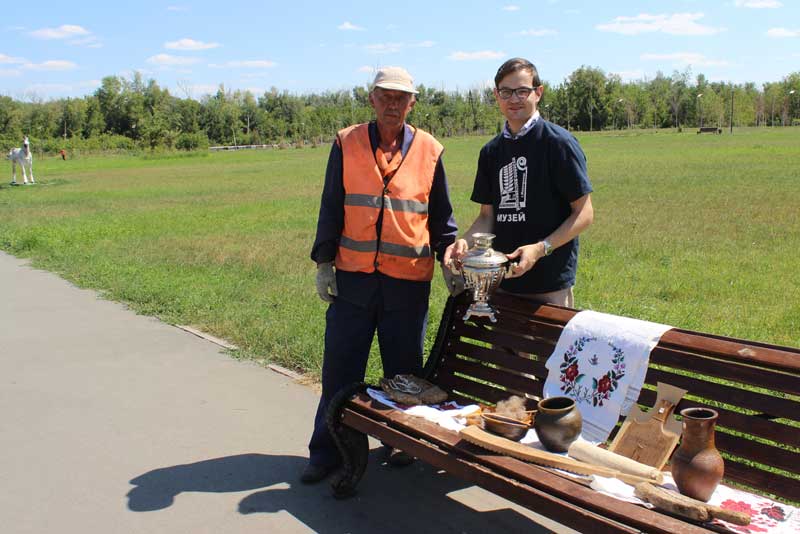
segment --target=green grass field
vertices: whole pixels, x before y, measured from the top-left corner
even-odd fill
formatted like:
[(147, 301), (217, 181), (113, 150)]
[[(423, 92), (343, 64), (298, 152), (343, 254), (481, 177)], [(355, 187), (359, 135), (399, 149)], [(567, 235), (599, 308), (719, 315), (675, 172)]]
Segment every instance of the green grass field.
[[(9, 188), (7, 174), (0, 187), (0, 249), (33, 260), (35, 265), (58, 273), (80, 286), (98, 289), (108, 298), (125, 302), (134, 310), (172, 323), (193, 325), (239, 345), (241, 357), (272, 361), (314, 374), (320, 370), (325, 306), (314, 294), (314, 267), (308, 256), (314, 237), (319, 198), (328, 151), (327, 147), (151, 158), (111, 156), (72, 160), (40, 159), (34, 163), (40, 186)], [(657, 132), (585, 134), (578, 136), (587, 154), (594, 190), (595, 223), (583, 236), (576, 300), (578, 307), (666, 323), (672, 326), (799, 347), (800, 335), (800, 128), (739, 130), (733, 135)], [(446, 165), (459, 226), (466, 229), (478, 210), (469, 200), (479, 148), (488, 138), (444, 139)], [(446, 295), (437, 272), (432, 299), (428, 341), (432, 341)], [(376, 376), (378, 363), (374, 357), (369, 374)]]

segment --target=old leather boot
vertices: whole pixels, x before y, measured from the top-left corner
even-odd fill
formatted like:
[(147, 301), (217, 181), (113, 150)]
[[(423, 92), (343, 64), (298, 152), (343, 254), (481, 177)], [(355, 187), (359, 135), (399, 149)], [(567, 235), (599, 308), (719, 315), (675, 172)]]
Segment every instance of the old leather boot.
[(313, 484), (321, 481), (327, 477), (332, 472), (337, 468), (321, 465), (317, 465), (309, 463), (302, 472), (300, 479), (303, 484)]
[(387, 446), (385, 446), (385, 452), (387, 463), (392, 466), (397, 467), (404, 467), (412, 464), (415, 460), (415, 458), (402, 450)]

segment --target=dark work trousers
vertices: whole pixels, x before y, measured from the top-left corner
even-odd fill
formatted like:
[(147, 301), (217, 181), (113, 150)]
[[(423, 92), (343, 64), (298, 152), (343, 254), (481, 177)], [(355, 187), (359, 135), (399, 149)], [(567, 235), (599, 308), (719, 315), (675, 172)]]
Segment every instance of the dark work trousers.
[(314, 429), (309, 445), (311, 464), (333, 467), (340, 463), (340, 455), (330, 435), (325, 420), (329, 402), (338, 391), (350, 384), (364, 380), (370, 349), (374, 335), (377, 330), (384, 376), (393, 377), (397, 374), (421, 374), (423, 346), (427, 322), (428, 298), (401, 309), (386, 310), (380, 290), (366, 307), (358, 306), (339, 298), (329, 305), (326, 316), (325, 348), (322, 373), (322, 394), (315, 418)]

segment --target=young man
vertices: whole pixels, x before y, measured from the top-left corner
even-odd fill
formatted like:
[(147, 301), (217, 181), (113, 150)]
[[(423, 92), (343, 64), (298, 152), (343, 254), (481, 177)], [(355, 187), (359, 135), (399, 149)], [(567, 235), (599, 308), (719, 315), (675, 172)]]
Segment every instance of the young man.
[[(316, 237), (310, 257), (317, 263), (317, 291), (321, 299), (330, 303), (327, 311), (321, 397), (309, 446), (310, 460), (301, 477), (303, 483), (319, 482), (338, 466), (341, 459), (325, 423), (328, 404), (335, 394), (347, 385), (363, 380), (373, 336), (377, 330), (384, 375), (390, 377), (400, 374), (421, 374), (423, 344), (426, 328), (430, 285), (435, 265), (434, 254), (441, 258), (446, 247), (454, 242), (457, 232), (441, 157), (443, 146), (429, 134), (407, 124), (405, 120), (415, 103), (413, 80), (407, 71), (398, 67), (386, 67), (377, 72), (369, 98), (377, 118), (373, 122), (351, 126), (339, 132), (329, 157), (321, 203)], [(391, 465), (409, 464), (411, 457), (389, 448), (388, 460)]]
[(590, 194), (592, 189), (587, 173), (585, 157), (576, 139), (566, 130), (541, 118), (537, 109), (543, 89), (536, 67), (524, 58), (514, 58), (507, 61), (497, 70), (494, 95), (506, 121), (503, 132), (487, 143), (480, 152), (478, 168), (471, 199), (481, 205), (479, 214), (463, 238), (458, 240), (446, 250), (443, 261), (446, 265), (451, 259), (458, 261), (471, 246), (473, 233), (486, 232), (495, 234), (494, 247), (519, 264), (501, 285), (503, 290), (539, 301), (572, 307), (578, 256), (578, 235), (592, 223), (593, 211)]

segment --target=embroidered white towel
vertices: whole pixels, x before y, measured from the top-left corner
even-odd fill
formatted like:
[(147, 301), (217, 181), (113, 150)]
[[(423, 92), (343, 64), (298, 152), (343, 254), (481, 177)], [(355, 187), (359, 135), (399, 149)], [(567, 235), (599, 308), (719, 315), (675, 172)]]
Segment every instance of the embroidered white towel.
[(565, 327), (552, 354), (547, 361), (548, 375), (544, 387), (544, 397), (567, 396), (575, 399), (583, 419), (582, 438), (595, 443), (605, 441), (615, 425), (620, 415), (626, 415), (638, 398), (647, 371), (650, 353), (662, 335), (671, 326), (591, 311), (583, 311), (576, 314)]

